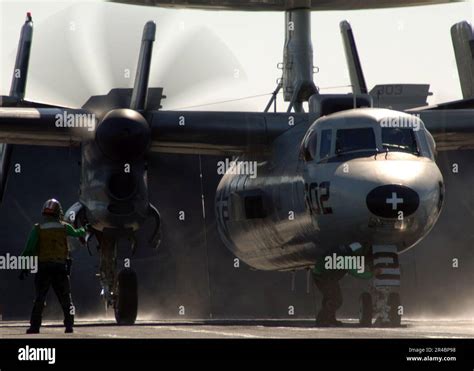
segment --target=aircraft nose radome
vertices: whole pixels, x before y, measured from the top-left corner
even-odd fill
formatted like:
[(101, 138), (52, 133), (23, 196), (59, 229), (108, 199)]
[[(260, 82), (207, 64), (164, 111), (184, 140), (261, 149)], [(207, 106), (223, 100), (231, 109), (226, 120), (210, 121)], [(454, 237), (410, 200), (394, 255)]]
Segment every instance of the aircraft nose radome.
[(385, 185), (374, 188), (367, 196), (366, 201), (368, 208), (374, 215), (385, 218), (395, 218), (399, 217), (399, 213), (402, 212), (404, 217), (411, 215), (418, 209), (420, 201), (418, 193), (412, 189), (408, 187), (400, 185)]

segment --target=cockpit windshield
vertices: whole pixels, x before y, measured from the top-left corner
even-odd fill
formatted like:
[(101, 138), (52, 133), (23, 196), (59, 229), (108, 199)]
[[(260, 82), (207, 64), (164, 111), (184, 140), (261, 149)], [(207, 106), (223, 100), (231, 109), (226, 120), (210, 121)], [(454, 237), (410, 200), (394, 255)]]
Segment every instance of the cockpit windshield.
[(372, 128), (353, 128), (349, 129), (341, 129), (337, 130), (336, 141), (336, 154), (338, 155), (349, 152), (368, 150), (371, 151), (375, 151), (377, 147), (376, 142), (374, 131)]
[(412, 128), (391, 128), (385, 127), (387, 128), (382, 128), (382, 144), (384, 149), (390, 151), (400, 151), (418, 154), (419, 152), (415, 135)]

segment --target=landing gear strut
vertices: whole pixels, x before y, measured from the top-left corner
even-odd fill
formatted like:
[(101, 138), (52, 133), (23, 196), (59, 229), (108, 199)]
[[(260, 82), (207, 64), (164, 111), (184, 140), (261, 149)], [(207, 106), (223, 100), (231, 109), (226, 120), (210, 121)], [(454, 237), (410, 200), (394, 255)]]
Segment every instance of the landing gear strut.
[[(365, 292), (361, 294), (359, 301), (359, 323), (361, 327), (371, 327), (374, 311), (374, 305), (371, 293)], [(393, 292), (389, 294), (387, 302), (389, 308), (388, 317), (388, 321), (385, 325), (389, 327), (401, 327), (401, 315), (399, 314), (400, 300), (400, 294)]]
[(399, 308), (401, 304), (400, 297), (401, 296), (397, 293), (393, 292), (394, 293), (390, 293), (388, 300), (389, 310), (389, 316), (390, 324), (395, 327), (397, 327), (401, 326), (401, 316), (399, 313)]
[[(79, 242), (86, 246), (91, 256), (90, 243), (92, 236), (96, 237), (98, 244), (97, 249), (99, 253), (100, 261), (99, 276), (101, 288), (101, 295), (105, 303), (105, 311), (113, 307), (117, 323), (121, 325), (133, 325), (136, 321), (138, 309), (138, 292), (137, 275), (126, 263), (123, 270), (117, 273), (117, 247), (119, 239), (126, 239), (130, 242), (131, 256), (133, 256), (137, 245), (135, 232), (131, 230), (119, 229), (105, 229), (101, 231), (92, 228), (88, 228), (87, 238), (79, 239)], [(79, 201), (66, 211), (66, 220), (76, 228), (88, 224), (85, 213), (85, 208)], [(161, 219), (157, 208), (150, 204), (148, 206), (148, 217), (154, 221), (154, 228), (149, 241), (153, 248), (158, 248), (161, 241)]]
[(359, 301), (360, 308), (359, 309), (359, 323), (361, 327), (369, 327), (372, 325), (373, 311), (373, 306), (372, 297), (369, 292), (365, 292), (361, 294)]
[(137, 274), (130, 268), (125, 268), (117, 275), (117, 238), (103, 232), (100, 238), (98, 235), (100, 256), (100, 280), (102, 288), (102, 296), (106, 304), (106, 308), (113, 307), (116, 320), (119, 325), (132, 325), (136, 322), (138, 307), (138, 293)]

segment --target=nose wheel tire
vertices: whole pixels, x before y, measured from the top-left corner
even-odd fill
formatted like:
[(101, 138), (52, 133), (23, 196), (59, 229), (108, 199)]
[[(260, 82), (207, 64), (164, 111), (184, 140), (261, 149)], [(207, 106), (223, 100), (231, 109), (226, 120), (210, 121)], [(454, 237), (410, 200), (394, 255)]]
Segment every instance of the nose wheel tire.
[(133, 325), (136, 320), (138, 308), (138, 289), (136, 273), (130, 269), (124, 269), (119, 273), (117, 281), (117, 286), (115, 303), (114, 307), (116, 320), (119, 325)]
[(361, 294), (359, 301), (359, 323), (361, 327), (369, 327), (372, 325), (373, 309), (372, 297), (371, 297), (370, 293), (366, 292), (365, 292)]
[(401, 316), (399, 313), (399, 308), (401, 304), (400, 295), (397, 293), (390, 293), (389, 297), (388, 298), (388, 304), (390, 308), (389, 312), (389, 316), (390, 324), (395, 327), (397, 327), (401, 326)]

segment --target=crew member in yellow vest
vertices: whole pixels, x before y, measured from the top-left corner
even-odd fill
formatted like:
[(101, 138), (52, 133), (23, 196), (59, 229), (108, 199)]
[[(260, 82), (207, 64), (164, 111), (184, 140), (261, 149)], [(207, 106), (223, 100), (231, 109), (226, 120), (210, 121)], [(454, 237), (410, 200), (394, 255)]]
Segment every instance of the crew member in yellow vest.
[[(64, 315), (64, 324), (66, 329), (65, 333), (72, 333), (73, 329), (75, 309), (72, 302), (69, 276), (70, 272), (70, 250), (67, 239), (68, 236), (77, 237), (83, 237), (87, 234), (84, 228), (76, 229), (69, 224), (62, 221), (63, 215), (63, 211), (60, 203), (55, 199), (50, 199), (44, 204), (42, 212), (43, 218), (41, 223), (35, 225), (29, 235), (27, 244), (22, 256), (38, 256), (38, 270), (35, 277), (35, 288), (36, 296), (31, 316), (30, 327), (27, 331), (28, 334), (32, 334), (39, 333), (42, 321), (42, 314), (45, 304), (45, 299), (51, 285), (61, 305)], [(20, 277), (24, 278), (24, 271)]]

